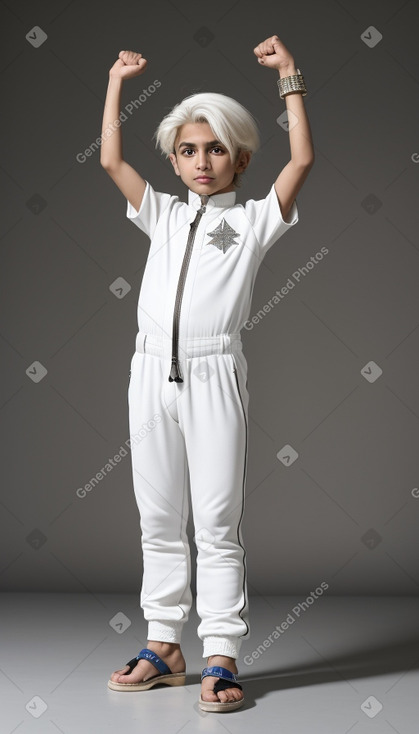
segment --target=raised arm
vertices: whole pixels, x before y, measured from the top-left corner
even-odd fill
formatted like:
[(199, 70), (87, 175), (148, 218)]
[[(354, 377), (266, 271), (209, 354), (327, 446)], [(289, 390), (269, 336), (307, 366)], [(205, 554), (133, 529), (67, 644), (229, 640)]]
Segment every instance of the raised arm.
[(118, 59), (109, 71), (109, 80), (103, 115), (102, 130), (102, 140), (100, 158), (100, 163), (118, 187), (124, 196), (134, 207), (138, 211), (141, 205), (146, 183), (139, 173), (123, 159), (121, 121), (119, 120), (122, 88), (124, 80), (132, 78), (141, 74), (145, 71), (147, 63), (146, 59), (142, 58), (142, 54), (129, 51), (120, 51)]
[[(288, 93), (284, 98), (288, 115), (291, 158), (279, 174), (275, 182), (275, 187), (284, 221), (286, 221), (292, 205), (314, 163), (314, 150), (309, 122), (301, 92)], [(297, 73), (293, 57), (276, 35), (266, 39), (253, 50), (261, 65), (278, 70), (280, 78), (292, 75)]]

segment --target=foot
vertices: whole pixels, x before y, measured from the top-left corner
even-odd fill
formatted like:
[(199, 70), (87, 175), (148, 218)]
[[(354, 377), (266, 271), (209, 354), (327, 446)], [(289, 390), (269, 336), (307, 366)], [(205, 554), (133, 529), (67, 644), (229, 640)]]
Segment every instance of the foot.
[[(146, 647), (154, 652), (166, 663), (173, 673), (183, 672), (186, 668), (185, 660), (181, 651), (179, 643), (171, 643), (148, 640)], [(127, 665), (120, 669), (111, 674), (111, 680), (117, 683), (135, 684), (145, 681), (159, 673), (154, 665), (145, 659), (140, 659), (135, 667), (129, 675), (123, 675), (130, 670)]]
[[(244, 695), (242, 690), (237, 688), (228, 688), (222, 691), (219, 691), (217, 695), (212, 690), (219, 677), (207, 676), (201, 681), (201, 696), (204, 701), (215, 702), (219, 701), (223, 703), (230, 701), (236, 701), (242, 699)], [(221, 655), (213, 655), (207, 658), (207, 667), (214, 666), (214, 665), (221, 666), (233, 673), (237, 674), (238, 670), (234, 658)]]

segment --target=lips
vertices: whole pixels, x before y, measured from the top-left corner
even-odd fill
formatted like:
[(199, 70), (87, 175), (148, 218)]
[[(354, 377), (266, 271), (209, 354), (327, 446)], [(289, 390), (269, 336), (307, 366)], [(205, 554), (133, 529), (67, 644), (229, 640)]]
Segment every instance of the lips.
[(194, 180), (197, 180), (199, 182), (205, 183), (210, 181), (213, 180), (211, 177), (198, 177)]

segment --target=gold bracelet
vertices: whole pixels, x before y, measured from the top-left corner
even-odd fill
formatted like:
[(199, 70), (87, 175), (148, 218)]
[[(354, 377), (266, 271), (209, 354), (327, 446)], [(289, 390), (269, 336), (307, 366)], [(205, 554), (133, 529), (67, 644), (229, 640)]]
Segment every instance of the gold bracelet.
[(281, 78), (280, 77), (277, 81), (279, 91), (279, 95), (282, 99), (288, 94), (295, 92), (302, 92), (302, 96), (306, 96), (307, 90), (305, 84), (303, 75), (301, 74), (300, 69), (297, 68), (297, 74)]

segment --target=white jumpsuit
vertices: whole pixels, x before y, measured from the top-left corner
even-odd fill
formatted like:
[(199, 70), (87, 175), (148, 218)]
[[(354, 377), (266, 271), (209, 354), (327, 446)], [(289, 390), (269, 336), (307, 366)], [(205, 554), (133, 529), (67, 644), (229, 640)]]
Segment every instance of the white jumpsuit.
[(143, 558), (143, 577), (140, 601), (148, 627), (148, 639), (180, 643), (183, 624), (187, 621), (192, 602), (190, 550), (186, 530), (190, 493), (197, 550), (197, 611), (201, 621), (196, 632), (203, 643), (203, 658), (220, 653), (237, 659), (242, 641), (250, 636), (245, 553), (241, 527), (244, 512), (248, 429), (247, 363), (243, 353), (240, 332), (249, 316), (256, 273), (267, 250), (299, 219), (295, 200), (286, 223), (283, 219), (273, 184), (266, 198), (236, 205), (236, 191), (202, 197), (188, 188), (188, 203), (181, 202), (177, 196), (155, 191), (148, 180), (139, 212), (127, 200), (127, 217), (149, 237), (151, 241), (139, 297), (136, 350), (132, 358), (128, 397), (134, 491), (140, 515)]

